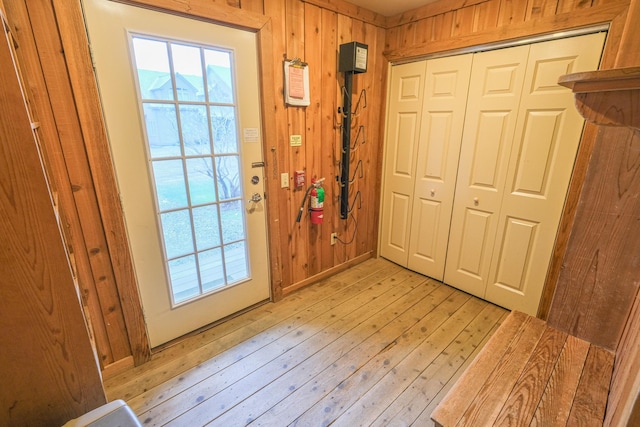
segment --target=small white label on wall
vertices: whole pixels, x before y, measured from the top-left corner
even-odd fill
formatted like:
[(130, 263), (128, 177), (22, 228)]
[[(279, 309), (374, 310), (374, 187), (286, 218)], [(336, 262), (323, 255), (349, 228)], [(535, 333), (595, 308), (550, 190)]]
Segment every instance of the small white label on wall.
[(259, 129), (257, 128), (244, 128), (243, 131), (243, 139), (245, 143), (258, 142), (259, 142)]

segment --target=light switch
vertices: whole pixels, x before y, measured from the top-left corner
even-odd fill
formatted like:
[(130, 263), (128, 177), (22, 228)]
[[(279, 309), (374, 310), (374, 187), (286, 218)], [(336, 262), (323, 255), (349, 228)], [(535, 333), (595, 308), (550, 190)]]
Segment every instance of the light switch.
[(282, 173), (281, 176), (281, 188), (288, 188), (289, 186), (289, 174), (287, 173)]

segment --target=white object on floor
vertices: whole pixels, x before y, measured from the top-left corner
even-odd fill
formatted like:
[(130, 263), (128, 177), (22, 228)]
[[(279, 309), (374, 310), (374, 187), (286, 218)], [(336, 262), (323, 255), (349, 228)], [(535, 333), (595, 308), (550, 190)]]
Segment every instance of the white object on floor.
[(75, 419), (69, 421), (62, 427), (142, 427), (136, 416), (129, 406), (122, 400), (116, 400), (93, 410)]

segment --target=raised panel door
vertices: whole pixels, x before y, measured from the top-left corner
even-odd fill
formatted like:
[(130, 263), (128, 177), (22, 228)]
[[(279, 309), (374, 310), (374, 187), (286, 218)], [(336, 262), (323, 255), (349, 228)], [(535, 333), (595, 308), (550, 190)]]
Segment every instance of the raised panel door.
[(443, 281), (446, 254), (462, 135), (472, 59), (472, 54), (458, 56), (435, 59), (427, 61), (419, 146), (417, 156), (409, 248), (408, 268)]
[(531, 47), (520, 104), (513, 145), (508, 166), (507, 181), (502, 199), (494, 248), (485, 298), (500, 305), (535, 315), (543, 288), (583, 126), (584, 121), (575, 108), (571, 91), (556, 84), (560, 75), (597, 69), (605, 37), (604, 33), (589, 35), (535, 44)]
[(385, 161), (384, 172), (385, 180), (382, 198), (381, 232), (380, 255), (403, 266), (407, 266), (412, 202), (414, 195), (414, 189), (417, 147), (421, 123), (423, 90), (426, 65), (425, 61), (421, 61), (392, 67), (388, 103), (387, 131), (385, 141)]
[(480, 297), (484, 297), (497, 227), (497, 218), (504, 189), (519, 103), (529, 50), (529, 45), (474, 54), (461, 148), (444, 277), (444, 282)]

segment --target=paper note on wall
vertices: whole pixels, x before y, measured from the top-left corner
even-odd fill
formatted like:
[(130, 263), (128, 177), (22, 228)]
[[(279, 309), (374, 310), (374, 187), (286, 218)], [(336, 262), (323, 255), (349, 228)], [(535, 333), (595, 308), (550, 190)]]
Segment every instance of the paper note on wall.
[(306, 65), (295, 65), (290, 61), (284, 61), (285, 91), (285, 101), (288, 105), (297, 106), (306, 106), (310, 105), (309, 80), (309, 67)]
[(305, 92), (304, 83), (304, 68), (294, 66), (289, 68), (289, 95), (293, 98), (300, 99), (304, 99)]

